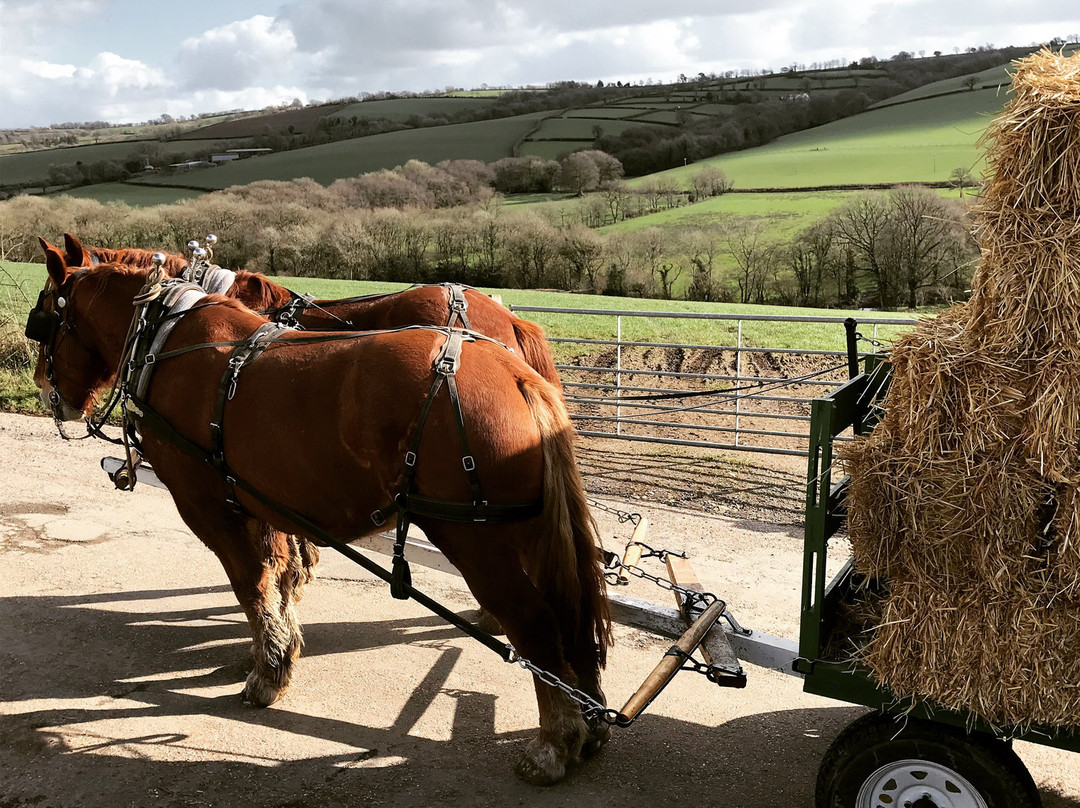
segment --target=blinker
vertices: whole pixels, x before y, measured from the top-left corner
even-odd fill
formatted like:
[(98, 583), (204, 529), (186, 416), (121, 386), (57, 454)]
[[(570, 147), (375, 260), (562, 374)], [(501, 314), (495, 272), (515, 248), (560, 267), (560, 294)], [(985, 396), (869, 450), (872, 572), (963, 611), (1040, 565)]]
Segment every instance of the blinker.
[(43, 304), (45, 296), (44, 290), (39, 295), (37, 305), (30, 311), (24, 333), (27, 338), (47, 346), (52, 343), (60, 322), (59, 314), (45, 311)]

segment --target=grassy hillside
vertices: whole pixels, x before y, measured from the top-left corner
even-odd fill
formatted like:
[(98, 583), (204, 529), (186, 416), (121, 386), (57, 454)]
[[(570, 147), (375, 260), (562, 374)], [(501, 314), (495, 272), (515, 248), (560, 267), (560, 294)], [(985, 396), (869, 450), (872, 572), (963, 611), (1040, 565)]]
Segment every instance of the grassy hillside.
[(335, 113), (341, 108), (342, 104), (323, 105), (276, 111), (264, 114), (248, 115), (214, 123), (185, 133), (179, 137), (186, 140), (211, 138), (216, 139), (233, 139), (253, 137), (281, 130), (303, 132), (313, 132), (322, 118)]
[[(413, 158), (432, 164), (451, 159), (472, 159), (491, 162), (510, 155), (515, 143), (531, 130), (544, 112), (503, 119), (402, 131), (342, 141), (237, 161), (214, 168), (190, 172), (183, 176), (183, 185), (215, 190), (262, 180), (288, 180), (307, 176), (322, 184), (329, 184), (338, 179), (401, 165)], [(140, 183), (157, 184), (177, 182), (176, 177), (159, 176), (140, 179)]]
[[(930, 83), (901, 94), (882, 100), (871, 107), (872, 109), (906, 103), (935, 96), (964, 94), (976, 89), (989, 89), (1001, 93), (1007, 92), (1011, 81), (1010, 64), (1004, 64), (965, 76), (956, 77)], [(1080, 46), (1074, 44), (1061, 49), (1065, 56), (1073, 55)]]
[[(692, 205), (670, 209), (646, 216), (627, 220), (599, 229), (604, 233), (628, 232), (650, 226), (682, 228), (701, 228), (721, 226), (737, 217), (756, 220), (766, 227), (768, 239), (778, 242), (789, 239), (816, 221), (825, 217), (834, 209), (851, 200), (859, 191), (804, 192), (727, 194)], [(942, 193), (956, 195), (956, 191), (946, 191)]]
[[(954, 168), (967, 168), (977, 176), (982, 167), (981, 154), (975, 145), (989, 121), (1005, 105), (1005, 96), (993, 90), (978, 90), (955, 96), (929, 98), (898, 106), (875, 109), (816, 128), (788, 135), (759, 148), (724, 155), (662, 173), (688, 188), (690, 175), (706, 164), (723, 170), (737, 188), (790, 188), (887, 183), (947, 181)], [(640, 178), (630, 183), (637, 186), (645, 180)]]
[(201, 196), (205, 192), (178, 188), (153, 185), (135, 185), (128, 183), (102, 183), (63, 191), (56, 194), (84, 199), (92, 199), (103, 203), (122, 202), (135, 207), (145, 207), (155, 205), (168, 205), (187, 199)]
[(403, 122), (414, 116), (421, 117), (451, 116), (472, 109), (489, 106), (497, 99), (496, 95), (478, 97), (462, 96), (428, 97), (371, 100), (346, 105), (331, 115), (345, 120), (352, 118), (381, 118), (393, 121)]
[(220, 148), (219, 140), (189, 140), (161, 141), (154, 140), (144, 141), (131, 140), (0, 155), (0, 184), (6, 185), (22, 183), (44, 179), (51, 165), (72, 164), (80, 162), (89, 164), (104, 160), (124, 161), (143, 148), (151, 148), (159, 151), (162, 159), (158, 163), (168, 161), (171, 155), (190, 153), (201, 149), (210, 150)]

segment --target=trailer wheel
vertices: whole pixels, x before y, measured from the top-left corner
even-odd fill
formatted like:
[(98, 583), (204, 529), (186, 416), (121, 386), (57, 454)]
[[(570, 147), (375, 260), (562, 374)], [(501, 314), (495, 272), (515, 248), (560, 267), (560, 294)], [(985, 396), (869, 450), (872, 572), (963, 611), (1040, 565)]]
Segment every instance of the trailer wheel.
[(816, 788), (816, 808), (1040, 808), (1041, 800), (1034, 782), (1021, 761), (1006, 743), (994, 738), (967, 734), (950, 726), (911, 718), (898, 722), (895, 718), (875, 713), (861, 717), (846, 728), (829, 748), (820, 767)]

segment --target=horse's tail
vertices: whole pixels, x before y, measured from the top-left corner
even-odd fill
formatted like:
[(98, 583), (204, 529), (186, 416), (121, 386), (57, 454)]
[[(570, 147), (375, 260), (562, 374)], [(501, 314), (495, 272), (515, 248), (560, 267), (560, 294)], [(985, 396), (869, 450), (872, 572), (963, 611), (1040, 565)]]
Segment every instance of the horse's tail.
[(529, 573), (542, 591), (552, 594), (549, 603), (562, 623), (580, 643), (596, 646), (598, 666), (603, 667), (611, 637), (611, 619), (596, 525), (589, 510), (574, 452), (574, 431), (562, 399), (556, 389), (537, 380), (523, 379), (519, 383), (539, 428), (543, 457), (543, 537), (529, 558)]
[(522, 359), (542, 376), (559, 390), (562, 390), (561, 380), (557, 371), (548, 341), (542, 327), (530, 321), (511, 315), (511, 321), (515, 336), (522, 352)]

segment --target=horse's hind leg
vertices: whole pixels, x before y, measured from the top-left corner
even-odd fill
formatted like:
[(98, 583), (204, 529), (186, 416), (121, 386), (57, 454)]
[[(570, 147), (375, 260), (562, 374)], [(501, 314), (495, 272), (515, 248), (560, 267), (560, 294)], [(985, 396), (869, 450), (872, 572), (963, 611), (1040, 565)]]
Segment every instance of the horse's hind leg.
[[(558, 619), (525, 572), (517, 553), (499, 537), (481, 543), (475, 537), (461, 541), (453, 541), (433, 530), (427, 534), (459, 569), (480, 605), (499, 621), (518, 654), (570, 685), (577, 686), (577, 677), (563, 655)], [(544, 785), (555, 783), (564, 777), (567, 765), (579, 759), (582, 746), (589, 736), (579, 706), (560, 690), (542, 683), (534, 676), (540, 720), (540, 732), (528, 744), (516, 767), (517, 774), (531, 784)]]

